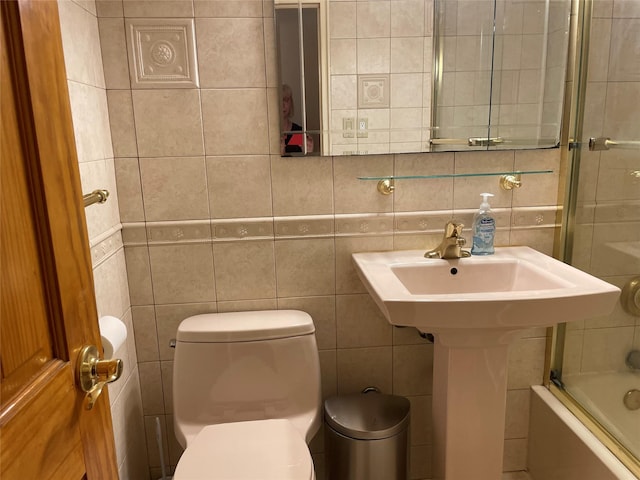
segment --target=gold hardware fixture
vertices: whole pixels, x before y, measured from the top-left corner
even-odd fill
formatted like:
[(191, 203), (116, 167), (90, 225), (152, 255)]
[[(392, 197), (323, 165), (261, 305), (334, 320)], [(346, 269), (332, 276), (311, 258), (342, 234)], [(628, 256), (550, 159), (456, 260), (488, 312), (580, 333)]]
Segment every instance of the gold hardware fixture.
[(640, 141), (614, 141), (607, 137), (601, 137), (597, 138), (591, 137), (589, 140), (589, 151), (599, 151), (608, 150), (612, 148), (629, 149), (640, 149)]
[(83, 195), (84, 205), (86, 207), (93, 204), (98, 203), (105, 203), (109, 196), (108, 190), (104, 189), (98, 189), (88, 194)]
[(504, 190), (512, 190), (515, 188), (520, 188), (522, 185), (521, 174), (512, 174), (502, 175), (500, 179), (500, 187)]
[(443, 239), (439, 246), (432, 250), (426, 252), (423, 257), (428, 258), (455, 259), (470, 257), (471, 255), (469, 251), (462, 250), (462, 246), (466, 245), (466, 239), (462, 235), (463, 224), (450, 221), (445, 225), (445, 230)]
[(378, 182), (377, 187), (378, 192), (384, 195), (389, 195), (393, 193), (395, 189), (394, 180), (392, 179), (383, 179)]
[(623, 288), (620, 298), (620, 301), (623, 308), (627, 313), (640, 317), (640, 276), (637, 276), (628, 281)]
[(504, 139), (500, 137), (493, 137), (489, 138), (485, 137), (473, 137), (468, 139), (468, 146), (478, 146), (485, 147), (498, 145), (504, 143)]
[(121, 359), (99, 360), (97, 347), (93, 345), (83, 347), (78, 357), (76, 373), (77, 377), (77, 382), (82, 391), (86, 392), (86, 398), (87, 400), (86, 409), (91, 410), (106, 383), (110, 383), (120, 378), (123, 370), (123, 363)]

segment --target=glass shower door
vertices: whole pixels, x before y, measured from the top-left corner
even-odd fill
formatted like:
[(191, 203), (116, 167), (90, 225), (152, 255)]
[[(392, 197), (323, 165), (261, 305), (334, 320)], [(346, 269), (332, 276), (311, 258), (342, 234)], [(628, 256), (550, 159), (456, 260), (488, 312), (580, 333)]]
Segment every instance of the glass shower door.
[(566, 325), (561, 332), (562, 363), (556, 372), (554, 382), (564, 389), (636, 459), (640, 458), (640, 362), (635, 360), (640, 354), (632, 352), (640, 350), (640, 293), (634, 290), (640, 283), (640, 54), (640, 0), (615, 1), (611, 2), (594, 2), (590, 22), (590, 30), (585, 35), (589, 50), (583, 104), (582, 131), (578, 132), (574, 150), (573, 202), (568, 207), (571, 213), (565, 261), (624, 289), (621, 301), (610, 316)]

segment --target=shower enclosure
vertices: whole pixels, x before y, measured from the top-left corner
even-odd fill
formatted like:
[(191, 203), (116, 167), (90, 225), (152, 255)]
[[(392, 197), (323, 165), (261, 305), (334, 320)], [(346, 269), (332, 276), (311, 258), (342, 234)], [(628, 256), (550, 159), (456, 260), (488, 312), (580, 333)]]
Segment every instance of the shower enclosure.
[(575, 412), (583, 414), (601, 439), (636, 475), (640, 476), (640, 18), (640, 0), (579, 0), (575, 18), (578, 23), (577, 62), (569, 144), (570, 186), (565, 211), (565, 237), (564, 260), (623, 289), (621, 300), (611, 316), (560, 326), (556, 329), (551, 367), (551, 390)]

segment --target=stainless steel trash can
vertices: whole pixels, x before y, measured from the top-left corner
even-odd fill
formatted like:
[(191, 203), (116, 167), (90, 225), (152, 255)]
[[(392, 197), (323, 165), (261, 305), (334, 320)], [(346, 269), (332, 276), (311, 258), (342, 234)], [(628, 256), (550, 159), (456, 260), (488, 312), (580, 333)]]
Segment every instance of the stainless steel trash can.
[(407, 480), (409, 475), (409, 434), (410, 402), (404, 397), (373, 392), (330, 397), (324, 402), (325, 434), (326, 480)]

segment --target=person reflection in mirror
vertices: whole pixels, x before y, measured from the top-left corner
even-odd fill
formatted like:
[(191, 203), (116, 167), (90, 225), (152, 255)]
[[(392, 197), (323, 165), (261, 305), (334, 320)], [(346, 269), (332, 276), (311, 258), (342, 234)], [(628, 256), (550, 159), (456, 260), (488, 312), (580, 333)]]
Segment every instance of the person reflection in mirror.
[[(281, 155), (285, 155), (288, 153), (303, 153), (303, 140), (305, 136), (301, 133), (294, 132), (302, 132), (302, 127), (296, 123), (292, 122), (291, 118), (294, 114), (294, 104), (292, 96), (292, 88), (288, 85), (284, 84), (282, 87), (282, 126), (283, 132), (280, 144)], [(313, 138), (306, 134), (306, 149), (307, 153), (313, 152)]]

